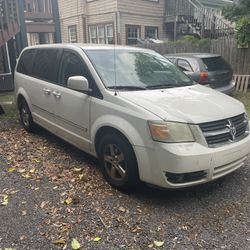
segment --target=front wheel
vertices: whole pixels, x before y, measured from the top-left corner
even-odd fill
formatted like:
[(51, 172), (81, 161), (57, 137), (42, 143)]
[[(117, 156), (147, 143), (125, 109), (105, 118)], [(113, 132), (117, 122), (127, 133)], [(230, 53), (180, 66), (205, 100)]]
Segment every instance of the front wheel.
[(110, 134), (103, 137), (100, 143), (99, 152), (99, 157), (101, 164), (102, 173), (109, 184), (119, 189), (126, 190), (130, 190), (134, 187), (139, 183), (139, 179), (138, 168), (136, 158), (132, 147), (129, 142), (116, 133)]

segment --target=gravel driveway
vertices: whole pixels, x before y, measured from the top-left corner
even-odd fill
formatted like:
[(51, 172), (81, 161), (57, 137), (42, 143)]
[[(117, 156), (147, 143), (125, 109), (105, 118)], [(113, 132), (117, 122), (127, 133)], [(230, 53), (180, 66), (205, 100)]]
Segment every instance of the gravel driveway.
[[(0, 130), (0, 204), (0, 248), (31, 249), (71, 249), (72, 239), (77, 239), (82, 249), (99, 249), (103, 250), (120, 249), (250, 249), (250, 208), (249, 204), (250, 178), (250, 163), (234, 173), (215, 182), (190, 189), (176, 191), (160, 190), (143, 185), (130, 194), (120, 192), (110, 187), (102, 178), (96, 160), (43, 130), (36, 134), (28, 134), (16, 124), (11, 130)], [(162, 246), (158, 247), (159, 241)]]

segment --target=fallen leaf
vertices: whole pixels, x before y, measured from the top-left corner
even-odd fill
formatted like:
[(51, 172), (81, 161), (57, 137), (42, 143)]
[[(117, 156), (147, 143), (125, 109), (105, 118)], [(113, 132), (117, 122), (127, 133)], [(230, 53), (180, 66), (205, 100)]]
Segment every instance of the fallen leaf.
[(64, 203), (67, 205), (71, 204), (73, 200), (71, 197), (68, 197), (68, 198), (64, 200)]
[(78, 241), (74, 238), (73, 237), (71, 244), (72, 249), (76, 250), (80, 249), (80, 245)]
[(74, 168), (73, 171), (76, 172), (80, 172), (84, 169), (80, 168)]
[(156, 247), (162, 247), (164, 245), (164, 241), (155, 241), (153, 242)]
[(66, 243), (67, 242), (63, 239), (60, 239), (52, 241), (53, 244), (59, 245), (63, 244), (64, 246)]
[(97, 242), (101, 240), (101, 238), (100, 237), (96, 237), (92, 240), (95, 242)]
[(79, 179), (82, 181), (88, 181), (88, 176), (85, 174), (79, 174)]
[(20, 238), (21, 242), (22, 241), (26, 239), (28, 238), (24, 235), (23, 234)]
[(25, 173), (27, 174), (24, 174), (21, 176), (28, 179), (32, 177), (31, 176), (30, 173)]
[(36, 169), (35, 168), (31, 168), (33, 169), (29, 170), (30, 173), (35, 173)]
[(26, 169), (18, 169), (17, 171), (20, 173), (25, 173), (26, 171)]
[(43, 201), (40, 206), (41, 209), (42, 207), (42, 209), (46, 206), (47, 202), (45, 201)]
[(4, 195), (1, 197), (3, 197), (1, 205), (3, 206), (7, 206), (8, 202), (8, 195)]
[(15, 194), (19, 192), (19, 190), (14, 190), (9, 193), (11, 194)]
[(126, 209), (123, 207), (121, 206), (117, 209), (122, 212), (126, 212)]
[(10, 173), (12, 173), (16, 171), (16, 168), (12, 167), (11, 167), (6, 170)]

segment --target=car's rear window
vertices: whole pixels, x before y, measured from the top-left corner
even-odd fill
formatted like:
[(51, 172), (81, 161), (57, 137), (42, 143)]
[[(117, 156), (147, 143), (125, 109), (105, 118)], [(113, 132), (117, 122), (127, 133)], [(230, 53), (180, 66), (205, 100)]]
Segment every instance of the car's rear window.
[(207, 71), (212, 71), (227, 70), (231, 69), (230, 65), (221, 57), (212, 57), (208, 58), (202, 58), (202, 60), (206, 67)]

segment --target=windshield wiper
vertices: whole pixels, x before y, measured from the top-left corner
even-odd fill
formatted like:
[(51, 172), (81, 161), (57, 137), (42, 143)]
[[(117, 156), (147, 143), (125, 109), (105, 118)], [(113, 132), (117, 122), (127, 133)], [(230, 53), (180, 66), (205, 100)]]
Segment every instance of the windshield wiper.
[(135, 86), (131, 86), (127, 85), (129, 86), (111, 86), (107, 88), (111, 89), (124, 90), (146, 90), (146, 88), (145, 87)]
[(186, 83), (185, 81), (185, 85), (183, 82), (181, 85), (175, 84), (176, 85), (170, 84), (161, 84), (157, 85), (147, 86), (147, 89), (159, 89), (172, 88), (181, 87), (190, 86), (194, 84)]
[(171, 88), (178, 87), (178, 86), (171, 84), (161, 84), (157, 85), (147, 86), (147, 89), (156, 89)]

